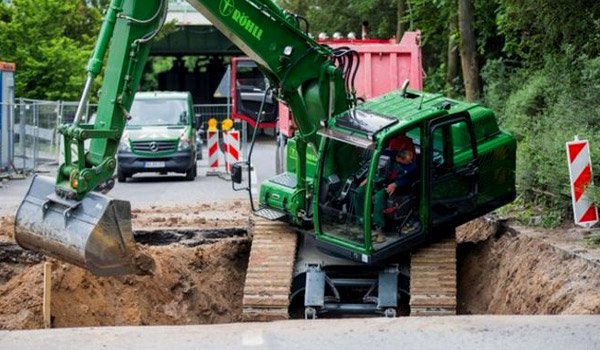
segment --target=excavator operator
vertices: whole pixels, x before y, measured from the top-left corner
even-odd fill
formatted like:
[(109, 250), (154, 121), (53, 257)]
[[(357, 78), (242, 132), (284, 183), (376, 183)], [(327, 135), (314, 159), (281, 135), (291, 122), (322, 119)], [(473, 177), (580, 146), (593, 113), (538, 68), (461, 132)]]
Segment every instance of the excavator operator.
[[(388, 156), (393, 159), (391, 169), (386, 178), (375, 181), (378, 186), (374, 189), (372, 223), (374, 228), (372, 237), (375, 243), (382, 243), (387, 240), (383, 232), (385, 224), (384, 214), (388, 197), (400, 191), (410, 188), (417, 178), (417, 166), (415, 146), (411, 138), (401, 135), (391, 140), (383, 155)], [(364, 210), (364, 203), (366, 188), (366, 178), (359, 186), (356, 191), (353, 201), (355, 210), (361, 221)]]

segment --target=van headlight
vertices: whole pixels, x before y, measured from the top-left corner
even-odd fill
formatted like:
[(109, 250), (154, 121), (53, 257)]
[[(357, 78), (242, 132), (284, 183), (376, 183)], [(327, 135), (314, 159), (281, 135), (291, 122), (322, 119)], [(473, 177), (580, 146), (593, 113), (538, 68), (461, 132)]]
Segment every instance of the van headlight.
[(188, 138), (181, 138), (179, 141), (178, 151), (185, 151), (191, 149), (191, 144)]
[(131, 150), (131, 148), (129, 140), (128, 135), (123, 135), (119, 144), (119, 151), (128, 152), (132, 151)]

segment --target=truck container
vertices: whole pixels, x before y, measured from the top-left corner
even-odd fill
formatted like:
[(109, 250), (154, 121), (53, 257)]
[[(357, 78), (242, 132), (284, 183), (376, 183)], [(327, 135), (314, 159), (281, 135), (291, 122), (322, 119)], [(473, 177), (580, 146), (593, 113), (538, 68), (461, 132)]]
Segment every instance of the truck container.
[[(357, 96), (366, 100), (400, 88), (405, 81), (409, 79), (409, 88), (422, 91), (423, 87), (424, 72), (422, 67), (421, 38), (420, 32), (406, 32), (398, 44), (395, 39), (385, 40), (370, 39), (366, 40), (332, 40), (320, 41), (318, 42), (335, 48), (342, 47), (348, 47), (358, 52), (360, 59), (360, 63), (355, 82)], [(279, 107), (279, 128), (282, 134), (290, 138), (295, 130), (288, 108), (280, 102)]]

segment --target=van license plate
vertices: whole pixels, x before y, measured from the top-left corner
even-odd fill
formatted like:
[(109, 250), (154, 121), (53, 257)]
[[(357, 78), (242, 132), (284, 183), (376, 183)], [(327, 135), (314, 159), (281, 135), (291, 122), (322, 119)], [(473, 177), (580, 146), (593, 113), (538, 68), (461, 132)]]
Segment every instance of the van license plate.
[(165, 162), (145, 162), (145, 168), (164, 168), (165, 166)]

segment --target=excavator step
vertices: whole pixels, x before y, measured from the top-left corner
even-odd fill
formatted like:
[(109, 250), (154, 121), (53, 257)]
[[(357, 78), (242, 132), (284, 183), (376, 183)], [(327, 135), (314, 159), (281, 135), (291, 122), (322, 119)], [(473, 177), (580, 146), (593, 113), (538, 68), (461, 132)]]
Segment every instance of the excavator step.
[(286, 216), (286, 214), (282, 212), (273, 209), (267, 208), (261, 208), (255, 212), (255, 215), (271, 221), (279, 220), (280, 219)]
[(288, 312), (290, 292), (297, 246), (297, 235), (287, 223), (278, 221), (273, 221), (254, 215), (251, 219), (251, 232), (253, 239), (244, 289), (242, 319), (244, 321), (267, 321), (284, 320), (289, 318)]
[(411, 316), (455, 315), (457, 306), (456, 297), (457, 297), (456, 266), (456, 238), (454, 236), (425, 247), (411, 254), (410, 301)]

